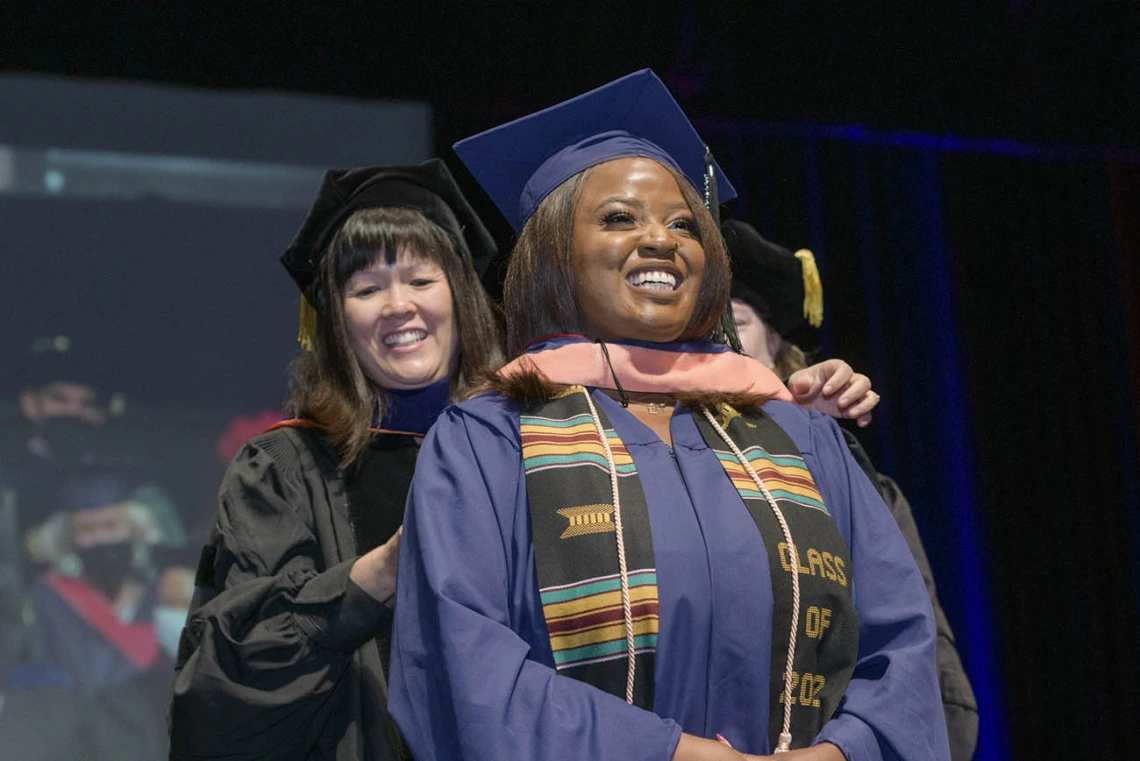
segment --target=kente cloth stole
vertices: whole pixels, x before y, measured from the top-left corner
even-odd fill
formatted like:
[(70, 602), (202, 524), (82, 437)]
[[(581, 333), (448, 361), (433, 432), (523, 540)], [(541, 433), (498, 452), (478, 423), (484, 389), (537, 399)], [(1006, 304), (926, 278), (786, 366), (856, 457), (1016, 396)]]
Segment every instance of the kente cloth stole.
[(825, 723), (831, 718), (850, 681), (858, 656), (858, 617), (851, 594), (851, 563), (848, 549), (795, 443), (763, 410), (747, 416), (724, 404), (713, 414), (747, 459), (783, 513), (796, 549), (793, 557), (769, 503), (731, 449), (702, 414), (694, 412), (693, 417), (707, 445), (713, 450), (759, 529), (768, 554), (774, 604), (773, 615), (768, 732), (770, 747), (775, 749), (783, 724), (786, 667), (793, 607), (792, 568), (799, 574), (800, 604), (794, 657), (791, 724), (792, 748), (808, 747)]
[[(571, 386), (555, 399), (540, 404), (524, 406), (519, 422), (540, 594), (557, 671), (625, 699), (626, 694), (627, 644), (616, 543), (609, 464), (582, 386)], [(658, 632), (658, 595), (647, 503), (631, 457), (600, 408), (598, 413), (615, 461), (621, 503), (636, 663), (634, 704), (652, 711), (654, 659)]]
[[(539, 588), (557, 672), (625, 698), (627, 650), (615, 538), (609, 467), (582, 386), (571, 386), (550, 402), (524, 406), (519, 420)], [(717, 417), (755, 468), (784, 513), (797, 548), (796, 566), (801, 583), (801, 607), (795, 660), (792, 723), (794, 747), (807, 746), (834, 711), (853, 670), (856, 657), (858, 624), (850, 594), (849, 557), (844, 543), (797, 448), (785, 432), (763, 413), (745, 417), (725, 406)], [(632, 458), (601, 409), (597, 410), (616, 464), (633, 620), (636, 667), (634, 704), (652, 711), (655, 654), (659, 619), (656, 573), (647, 504)], [(774, 748), (782, 725), (784, 678), (792, 608), (791, 557), (778, 524), (766, 500), (726, 444), (698, 411), (692, 416), (753, 517), (768, 549), (774, 600), (770, 693), (769, 738)]]

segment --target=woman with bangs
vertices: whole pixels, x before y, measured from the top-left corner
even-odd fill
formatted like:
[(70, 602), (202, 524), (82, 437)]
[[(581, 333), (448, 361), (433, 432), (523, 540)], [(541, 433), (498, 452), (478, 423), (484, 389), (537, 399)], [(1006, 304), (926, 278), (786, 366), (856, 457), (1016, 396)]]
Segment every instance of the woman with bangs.
[(935, 672), (933, 619), (922, 581), (892, 518), (852, 459), (834, 422), (797, 406), (774, 373), (736, 351), (729, 303), (731, 274), (723, 239), (707, 208), (732, 190), (675, 102), (652, 73), (645, 71), (455, 145), (457, 153), (519, 232), (504, 291), (510, 361), (481, 395), (447, 409), (424, 442), (407, 506), (392, 649), (390, 708), (416, 759), (726, 759), (749, 759), (776, 752), (806, 759), (947, 759), (946, 739)]
[(494, 254), (494, 245), (441, 161), (416, 166), (367, 168), (327, 173), (315, 204), (282, 260), (302, 291), (302, 352), (293, 364), (290, 408), (294, 416), (247, 443), (234, 459), (220, 488), (218, 520), (199, 566), (195, 601), (181, 641), (170, 715), (171, 759), (393, 759), (407, 756), (386, 710), (388, 655), (403, 509), (421, 439), (441, 411), (502, 363), (500, 334), (477, 272)]

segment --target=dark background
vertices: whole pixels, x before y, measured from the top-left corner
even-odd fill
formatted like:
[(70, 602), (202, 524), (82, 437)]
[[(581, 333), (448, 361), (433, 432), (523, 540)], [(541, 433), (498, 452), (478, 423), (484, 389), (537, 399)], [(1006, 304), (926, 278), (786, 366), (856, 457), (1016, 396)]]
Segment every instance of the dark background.
[[(871, 374), (885, 399), (867, 441), (882, 469), (897, 477), (911, 499), (983, 710), (981, 758), (1136, 757), (1140, 732), (1136, 650), (1140, 536), (1137, 447), (1140, 381), (1140, 10), (1131, 2), (1021, 2), (726, 3), (300, 3), (69, 5), (7, 3), (0, 12), (0, 68), (10, 71), (147, 80), (196, 86), (424, 100), (436, 111), (437, 146), (584, 91), (640, 67), (653, 67), (670, 85), (740, 186), (748, 214), (771, 239), (816, 250), (824, 276), (828, 313), (825, 348)], [(203, 356), (204, 367), (277, 401), (283, 374), (263, 368), (240, 379), (220, 359)], [(930, 137), (904, 145), (898, 133), (1010, 140), (954, 151)], [(864, 139), (821, 139), (818, 125), (862, 126)], [(209, 405), (202, 388), (165, 389), (193, 405)], [(254, 400), (217, 398), (217, 403), (250, 405)], [(505, 241), (506, 227), (484, 206)], [(296, 225), (282, 221), (284, 242)]]
[(430, 3), (352, 2), (321, 4), (278, 2), (153, 4), (5, 3), (4, 68), (86, 76), (129, 77), (216, 87), (275, 88), (369, 98), (388, 97), (430, 100), (440, 116), (441, 144), (603, 82), (634, 68), (648, 66), (670, 80), (689, 108), (729, 116), (751, 116), (773, 121), (856, 122), (872, 127), (1051, 141), (1138, 145), (1140, 134), (1136, 108), (1140, 63), (1136, 52), (1140, 23), (1135, 2), (1024, 0), (953, 3), (909, 2), (654, 2), (443, 2)]

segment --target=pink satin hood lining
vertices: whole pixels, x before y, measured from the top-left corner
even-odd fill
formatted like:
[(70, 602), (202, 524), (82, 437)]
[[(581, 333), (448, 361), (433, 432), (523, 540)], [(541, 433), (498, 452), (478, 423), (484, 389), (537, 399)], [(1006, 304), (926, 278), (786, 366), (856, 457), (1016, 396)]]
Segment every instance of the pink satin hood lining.
[[(755, 360), (732, 352), (713, 353), (683, 352), (620, 344), (606, 344), (614, 370), (623, 389), (630, 392), (670, 394), (709, 392), (758, 394), (793, 403), (793, 396), (774, 373)], [(525, 354), (506, 365), (498, 372), (508, 378), (535, 369), (553, 383), (617, 390), (601, 344), (582, 342)]]

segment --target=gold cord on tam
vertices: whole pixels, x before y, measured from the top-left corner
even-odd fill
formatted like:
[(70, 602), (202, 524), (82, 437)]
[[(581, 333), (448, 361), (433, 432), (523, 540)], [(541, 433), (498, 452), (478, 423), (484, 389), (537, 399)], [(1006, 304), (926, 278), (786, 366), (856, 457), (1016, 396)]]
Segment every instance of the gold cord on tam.
[(821, 278), (812, 252), (806, 249), (800, 249), (795, 253), (795, 257), (800, 260), (803, 272), (804, 290), (805, 294), (804, 303), (804, 316), (812, 327), (818, 328), (823, 322), (823, 299)]
[(301, 345), (304, 350), (312, 351), (317, 329), (317, 312), (303, 294), (300, 298), (300, 310), (299, 327), (297, 340)]

